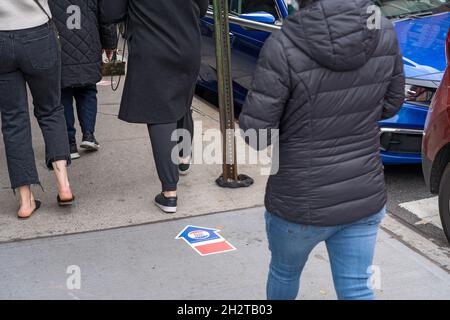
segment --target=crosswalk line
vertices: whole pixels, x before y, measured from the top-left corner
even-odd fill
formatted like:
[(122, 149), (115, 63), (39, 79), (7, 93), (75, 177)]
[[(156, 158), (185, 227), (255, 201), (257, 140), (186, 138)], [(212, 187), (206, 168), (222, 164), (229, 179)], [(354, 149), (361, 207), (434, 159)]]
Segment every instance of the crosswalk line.
[(429, 198), (413, 201), (400, 204), (399, 206), (407, 210), (418, 217), (420, 221), (416, 223), (417, 225), (430, 223), (442, 229), (443, 229), (439, 213), (438, 197)]

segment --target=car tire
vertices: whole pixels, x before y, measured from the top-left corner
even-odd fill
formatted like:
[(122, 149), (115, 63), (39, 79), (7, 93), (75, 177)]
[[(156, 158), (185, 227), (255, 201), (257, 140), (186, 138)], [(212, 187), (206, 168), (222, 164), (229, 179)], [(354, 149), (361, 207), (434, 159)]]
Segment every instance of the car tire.
[(439, 194), (439, 210), (444, 232), (450, 244), (450, 163), (449, 163), (443, 173), (441, 180)]

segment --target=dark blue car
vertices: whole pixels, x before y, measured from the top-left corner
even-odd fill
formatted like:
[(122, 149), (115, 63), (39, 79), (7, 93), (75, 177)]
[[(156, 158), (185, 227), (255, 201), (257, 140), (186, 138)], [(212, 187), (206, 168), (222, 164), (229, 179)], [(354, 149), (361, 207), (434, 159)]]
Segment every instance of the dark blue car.
[[(404, 59), (407, 82), (405, 103), (399, 114), (390, 119), (380, 122), (382, 155), (385, 164), (421, 163), (421, 151), (423, 131), (427, 113), (432, 99), (439, 85), (446, 67), (445, 44), (447, 33), (450, 27), (450, 0), (375, 0), (374, 3), (380, 7), (382, 14), (392, 20), (396, 28)], [(261, 49), (265, 41), (272, 31), (278, 30), (287, 16), (295, 11), (288, 0), (229, 0), (230, 12), (230, 34), (231, 38), (234, 94), (235, 102), (238, 107), (243, 104), (248, 90), (252, 83), (253, 73)], [(198, 82), (198, 87), (213, 92), (217, 92), (216, 63), (214, 41), (214, 22), (210, 14), (201, 21), (202, 32), (204, 40), (201, 72)]]

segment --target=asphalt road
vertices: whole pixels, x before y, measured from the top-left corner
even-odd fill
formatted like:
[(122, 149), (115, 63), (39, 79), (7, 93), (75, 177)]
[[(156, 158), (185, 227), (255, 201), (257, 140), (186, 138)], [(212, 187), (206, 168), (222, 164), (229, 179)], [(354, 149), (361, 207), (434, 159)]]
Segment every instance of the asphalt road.
[[(439, 219), (437, 215), (438, 209), (438, 205), (436, 196), (430, 193), (425, 184), (422, 172), (421, 165), (403, 165), (401, 166), (390, 166), (386, 167), (385, 172), (388, 189), (388, 211), (400, 220), (412, 228), (437, 244), (444, 247), (450, 247), (445, 236), (441, 226), (430, 222), (431, 220), (435, 221)], [(405, 204), (413, 202), (412, 209), (408, 210), (403, 207)], [(423, 219), (422, 215), (433, 215), (433, 219)], [(419, 203), (424, 200), (427, 203)]]

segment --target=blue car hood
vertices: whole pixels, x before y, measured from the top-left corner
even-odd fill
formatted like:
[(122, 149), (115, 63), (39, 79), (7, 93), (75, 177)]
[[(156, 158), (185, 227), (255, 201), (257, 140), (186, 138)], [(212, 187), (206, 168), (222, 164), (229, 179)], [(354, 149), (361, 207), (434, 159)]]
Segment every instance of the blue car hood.
[(445, 46), (447, 36), (450, 26), (450, 13), (448, 12), (422, 18), (411, 19), (394, 22), (402, 52), (404, 56), (406, 78), (419, 82), (424, 81), (434, 83), (437, 87), (442, 79), (446, 66)]

